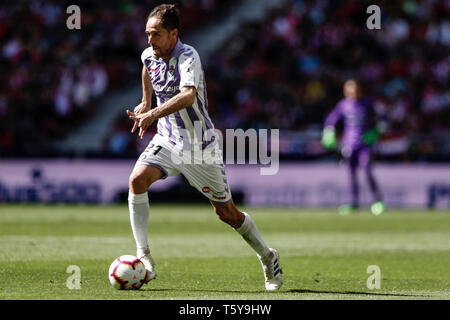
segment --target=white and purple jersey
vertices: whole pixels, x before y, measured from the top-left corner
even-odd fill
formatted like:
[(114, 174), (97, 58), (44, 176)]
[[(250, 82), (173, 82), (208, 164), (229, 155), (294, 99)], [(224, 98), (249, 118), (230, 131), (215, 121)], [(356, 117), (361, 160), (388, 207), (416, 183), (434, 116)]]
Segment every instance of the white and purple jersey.
[[(174, 146), (182, 146), (184, 133), (189, 131), (190, 137), (194, 137), (194, 125), (198, 129), (201, 123), (202, 132), (209, 130), (214, 130), (214, 126), (208, 113), (208, 105), (205, 79), (199, 55), (195, 49), (191, 46), (184, 44), (178, 39), (176, 44), (168, 61), (161, 58), (154, 57), (152, 47), (146, 48), (141, 55), (141, 59), (147, 70), (151, 80), (158, 106), (164, 103), (171, 98), (179, 93), (181, 88), (187, 86), (194, 86), (196, 89), (196, 95), (194, 103), (190, 106), (159, 119), (157, 126), (158, 134), (163, 137)], [(202, 150), (215, 140), (203, 141), (203, 136), (197, 134), (199, 141), (202, 145)]]

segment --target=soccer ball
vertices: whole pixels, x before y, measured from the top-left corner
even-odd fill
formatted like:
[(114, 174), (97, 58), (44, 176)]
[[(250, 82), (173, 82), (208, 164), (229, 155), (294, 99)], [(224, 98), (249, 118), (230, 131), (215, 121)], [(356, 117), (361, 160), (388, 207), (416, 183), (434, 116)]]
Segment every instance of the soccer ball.
[(108, 273), (110, 282), (114, 288), (121, 290), (138, 290), (144, 283), (146, 279), (147, 275), (146, 269), (144, 265), (141, 260), (134, 256), (130, 255), (122, 255), (114, 260), (111, 265)]

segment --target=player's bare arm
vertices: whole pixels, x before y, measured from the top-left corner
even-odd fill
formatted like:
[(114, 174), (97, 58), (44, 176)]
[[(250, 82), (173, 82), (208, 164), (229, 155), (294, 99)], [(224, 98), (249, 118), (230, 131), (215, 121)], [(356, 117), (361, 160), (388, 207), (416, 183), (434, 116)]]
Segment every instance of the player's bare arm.
[(181, 92), (176, 95), (163, 104), (142, 114), (138, 114), (131, 112), (127, 109), (127, 113), (131, 119), (135, 121), (140, 129), (139, 134), (140, 138), (142, 139), (145, 133), (152, 123), (156, 120), (183, 109), (193, 104), (195, 100), (196, 92), (195, 87), (191, 86), (188, 86), (181, 88)]
[(143, 90), (141, 103), (137, 106), (135, 107), (134, 112), (135, 113), (144, 113), (150, 110), (151, 108), (152, 96), (153, 92), (153, 88), (150, 77), (145, 66), (143, 66), (142, 71), (142, 90)]
[[(143, 90), (142, 99), (141, 103), (136, 106), (133, 111), (134, 115), (142, 114), (149, 111), (151, 108), (151, 103), (152, 99), (153, 89), (151, 82), (151, 80), (145, 67), (146, 66), (143, 66), (142, 71), (142, 88)], [(132, 128), (131, 133), (134, 133), (138, 126), (139, 123), (136, 119)], [(130, 115), (129, 110), (127, 110), (127, 114)]]

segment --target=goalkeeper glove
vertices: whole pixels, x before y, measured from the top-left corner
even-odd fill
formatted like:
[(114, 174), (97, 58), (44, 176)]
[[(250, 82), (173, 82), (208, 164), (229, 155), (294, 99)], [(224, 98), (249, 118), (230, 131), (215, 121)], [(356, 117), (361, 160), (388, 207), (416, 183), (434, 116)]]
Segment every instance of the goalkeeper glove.
[(377, 129), (371, 129), (363, 134), (362, 136), (362, 140), (364, 144), (368, 145), (372, 145), (378, 139), (379, 135), (379, 133)]
[(321, 141), (323, 146), (328, 149), (334, 149), (336, 146), (336, 136), (335, 131), (333, 127), (326, 127), (323, 131), (322, 139)]

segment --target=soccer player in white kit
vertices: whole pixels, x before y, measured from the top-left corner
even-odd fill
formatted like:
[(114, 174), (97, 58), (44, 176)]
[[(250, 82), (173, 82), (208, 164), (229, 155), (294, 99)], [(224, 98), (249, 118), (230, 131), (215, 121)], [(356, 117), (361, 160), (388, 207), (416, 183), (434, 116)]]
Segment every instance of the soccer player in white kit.
[[(181, 42), (179, 38), (179, 26), (178, 9), (173, 5), (163, 4), (154, 8), (147, 18), (146, 31), (149, 47), (144, 50), (141, 57), (143, 63), (142, 76), (143, 95), (142, 102), (131, 111), (127, 109), (127, 114), (134, 122), (132, 134), (139, 128), (139, 135), (141, 139), (151, 124), (157, 119), (157, 133), (137, 161), (129, 179), (129, 192), (128, 201), (131, 225), (137, 248), (137, 256), (147, 267), (147, 282), (155, 278), (156, 274), (154, 260), (150, 253), (148, 242), (149, 198), (148, 191), (151, 184), (159, 179), (182, 173), (190, 184), (209, 199), (216, 213), (220, 219), (234, 228), (255, 251), (263, 268), (266, 290), (278, 290), (282, 284), (279, 253), (265, 243), (250, 215), (237, 209), (232, 199), (231, 193), (226, 177), (221, 152), (209, 152), (218, 150), (216, 140), (202, 137), (198, 144), (187, 138), (195, 135), (195, 126), (200, 127), (204, 130), (213, 130), (214, 126), (208, 114), (208, 106), (204, 74), (199, 56), (194, 48)], [(201, 155), (208, 155), (199, 161), (194, 157), (191, 162), (183, 161), (182, 152), (194, 146), (201, 149)], [(157, 107), (151, 108), (152, 95), (154, 91), (157, 101)]]

